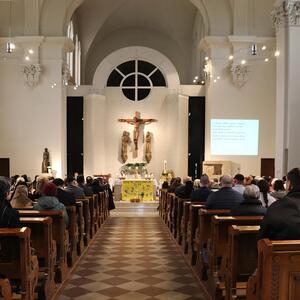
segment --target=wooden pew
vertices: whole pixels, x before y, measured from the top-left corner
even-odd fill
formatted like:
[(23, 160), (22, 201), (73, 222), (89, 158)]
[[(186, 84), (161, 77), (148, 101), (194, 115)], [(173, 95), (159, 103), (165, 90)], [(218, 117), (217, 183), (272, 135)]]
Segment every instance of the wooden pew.
[(228, 245), (228, 236), (229, 228), (233, 225), (260, 225), (260, 224), (264, 216), (213, 216), (212, 219), (210, 240), (208, 244), (209, 272), (209, 281), (208, 283), (211, 295), (215, 299), (222, 299), (225, 292), (225, 284), (224, 286), (225, 278), (225, 258)]
[(20, 221), (23, 226), (30, 228), (31, 232), (30, 239), (31, 245), (36, 251), (39, 264), (39, 271), (40, 273), (38, 287), (38, 299), (50, 299), (55, 289), (55, 274), (56, 248), (56, 244), (52, 237), (52, 219), (49, 217), (21, 217)]
[(89, 205), (90, 198), (86, 197), (84, 198), (76, 200), (82, 202), (83, 208), (84, 227), (84, 245), (86, 246), (88, 245), (91, 238), (91, 224), (90, 207), (90, 203)]
[(171, 233), (172, 231), (173, 233), (173, 227), (172, 229), (173, 221), (173, 214), (175, 198), (175, 194), (171, 193), (168, 193), (167, 198), (167, 225)]
[(184, 203), (183, 201), (183, 209), (181, 221), (181, 230), (182, 240), (181, 244), (182, 246), (183, 252), (185, 255), (188, 251), (188, 236), (187, 238), (188, 232), (189, 220), (190, 212), (190, 208), (191, 204), (200, 205), (204, 205), (204, 202), (199, 201), (192, 201), (194, 202), (189, 201), (185, 201)]
[(198, 219), (199, 221), (198, 214), (199, 210), (204, 208), (205, 206), (201, 204), (197, 204), (191, 203), (190, 207), (189, 208), (189, 219), (187, 231), (188, 250), (187, 253), (189, 262), (191, 265), (195, 265), (197, 257), (196, 249), (195, 246), (195, 242), (196, 230), (198, 226)]
[(181, 245), (183, 240), (183, 233), (182, 220), (183, 216), (184, 204), (185, 202), (189, 202), (190, 200), (191, 199), (187, 199), (179, 198), (178, 196), (177, 209), (177, 219), (176, 224), (177, 240), (179, 245)]
[(19, 210), (19, 217), (51, 217), (53, 222), (52, 225), (53, 238), (56, 242), (57, 250), (57, 261), (55, 273), (55, 281), (61, 283), (66, 277), (68, 273), (67, 259), (67, 255), (69, 240), (68, 234), (65, 223), (64, 218), (64, 211), (47, 211), (25, 210)]
[(191, 201), (187, 201), (183, 203), (183, 213), (181, 223), (182, 242), (181, 244), (182, 246), (183, 253), (186, 254), (188, 250), (188, 244), (187, 235), (189, 219), (189, 210), (191, 203)]
[(93, 195), (94, 201), (93, 200), (94, 205), (94, 209), (95, 215), (94, 213), (95, 218), (94, 219), (94, 223), (95, 233), (97, 232), (100, 226), (99, 225), (100, 215), (99, 211), (100, 213), (99, 204), (99, 193)]
[(242, 226), (232, 225), (229, 229), (228, 248), (226, 252), (225, 282), (226, 298), (227, 300), (231, 300), (236, 299), (239, 297), (245, 297), (246, 293), (246, 288), (248, 279), (253, 273), (257, 266), (257, 236), (260, 226)]
[(214, 215), (228, 215), (231, 211), (227, 209), (220, 209), (216, 210), (206, 209), (202, 208), (204, 209), (200, 209), (198, 213), (199, 219), (198, 225), (195, 236), (195, 243), (196, 257), (197, 255), (196, 262), (196, 270), (203, 281), (208, 279), (207, 275), (208, 263), (206, 258), (207, 254), (207, 243), (211, 233), (211, 220)]
[(84, 247), (84, 241), (85, 231), (84, 233), (85, 228), (85, 224), (83, 208), (83, 202), (81, 201), (76, 201), (76, 207), (77, 221), (78, 233), (77, 250), (77, 254), (79, 257), (83, 253)]
[(0, 300), (12, 300), (12, 291), (10, 283), (8, 279), (7, 278), (5, 279), (0, 279)]
[(67, 259), (68, 267), (72, 267), (77, 260), (78, 259), (77, 252), (78, 234), (79, 236), (78, 230), (76, 208), (75, 206), (67, 206), (66, 208), (69, 218), (69, 222), (67, 231), (68, 233), (68, 239), (69, 241), (67, 255)]
[(96, 215), (95, 206), (94, 201), (95, 203), (95, 197), (93, 196), (89, 197), (88, 196), (89, 202), (90, 218), (90, 239), (92, 239), (94, 237), (95, 233), (95, 225)]
[(20, 295), (22, 300), (34, 300), (34, 292), (37, 285), (39, 268), (38, 261), (36, 256), (31, 255), (30, 240), (30, 229), (26, 227), (21, 228), (0, 228), (0, 274), (11, 280), (20, 281)]
[(167, 194), (167, 190), (163, 189), (161, 189), (159, 193), (159, 213), (160, 217), (164, 220), (165, 219), (166, 203)]
[(171, 225), (173, 235), (176, 240), (177, 237), (177, 223), (178, 213), (178, 209), (179, 197), (175, 196), (173, 202), (172, 210)]
[(99, 227), (103, 224), (106, 218), (106, 211), (105, 213), (106, 207), (105, 203), (106, 199), (106, 194), (104, 191), (99, 193)]
[(300, 299), (300, 240), (271, 241), (268, 239), (263, 239), (258, 242), (258, 268), (254, 275), (249, 278), (247, 289), (247, 300), (284, 300), (288, 299), (292, 300), (296, 300)]

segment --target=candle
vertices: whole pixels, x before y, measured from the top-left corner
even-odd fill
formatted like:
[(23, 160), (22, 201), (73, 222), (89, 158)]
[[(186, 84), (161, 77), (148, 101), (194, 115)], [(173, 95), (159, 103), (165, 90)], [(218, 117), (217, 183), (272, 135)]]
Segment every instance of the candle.
[(164, 160), (164, 165), (163, 169), (164, 173), (166, 173), (167, 167), (167, 162), (168, 161)]

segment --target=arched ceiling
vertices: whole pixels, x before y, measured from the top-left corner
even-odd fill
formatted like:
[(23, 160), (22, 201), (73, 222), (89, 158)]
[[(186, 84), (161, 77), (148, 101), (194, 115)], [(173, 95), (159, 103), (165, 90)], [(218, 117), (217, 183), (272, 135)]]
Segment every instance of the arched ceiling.
[(194, 21), (197, 14), (197, 9), (190, 1), (182, 0), (153, 0), (149, 1), (133, 0), (123, 0), (111, 2), (111, 0), (101, 0), (101, 6), (98, 0), (90, 0), (83, 3), (76, 11), (76, 16), (80, 30), (80, 36), (83, 47), (82, 52), (84, 57), (85, 67), (86, 82), (90, 83), (92, 79), (93, 73), (97, 66), (106, 55), (120, 48), (134, 45), (152, 47), (163, 53), (172, 60), (179, 70), (183, 82), (187, 81), (188, 74), (184, 69), (189, 68), (191, 63), (190, 59), (193, 40)]

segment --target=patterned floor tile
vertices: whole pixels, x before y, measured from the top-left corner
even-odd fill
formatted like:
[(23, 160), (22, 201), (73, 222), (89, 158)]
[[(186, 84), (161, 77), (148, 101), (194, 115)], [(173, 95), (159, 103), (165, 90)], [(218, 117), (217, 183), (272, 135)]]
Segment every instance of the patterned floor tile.
[(146, 214), (141, 214), (141, 205), (137, 206), (139, 211), (131, 208), (126, 210), (122, 208), (115, 211), (97, 235), (88, 251), (82, 259), (58, 300), (142, 300), (205, 300), (204, 294), (178, 250), (166, 227), (158, 216), (156, 209), (157, 203), (151, 208), (148, 204)]

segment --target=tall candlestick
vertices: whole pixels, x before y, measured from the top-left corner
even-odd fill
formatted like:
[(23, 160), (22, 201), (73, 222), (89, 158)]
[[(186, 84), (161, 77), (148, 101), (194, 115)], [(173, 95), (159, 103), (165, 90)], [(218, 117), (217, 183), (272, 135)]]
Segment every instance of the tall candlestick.
[(165, 159), (164, 162), (163, 172), (166, 173), (167, 167), (167, 162)]

